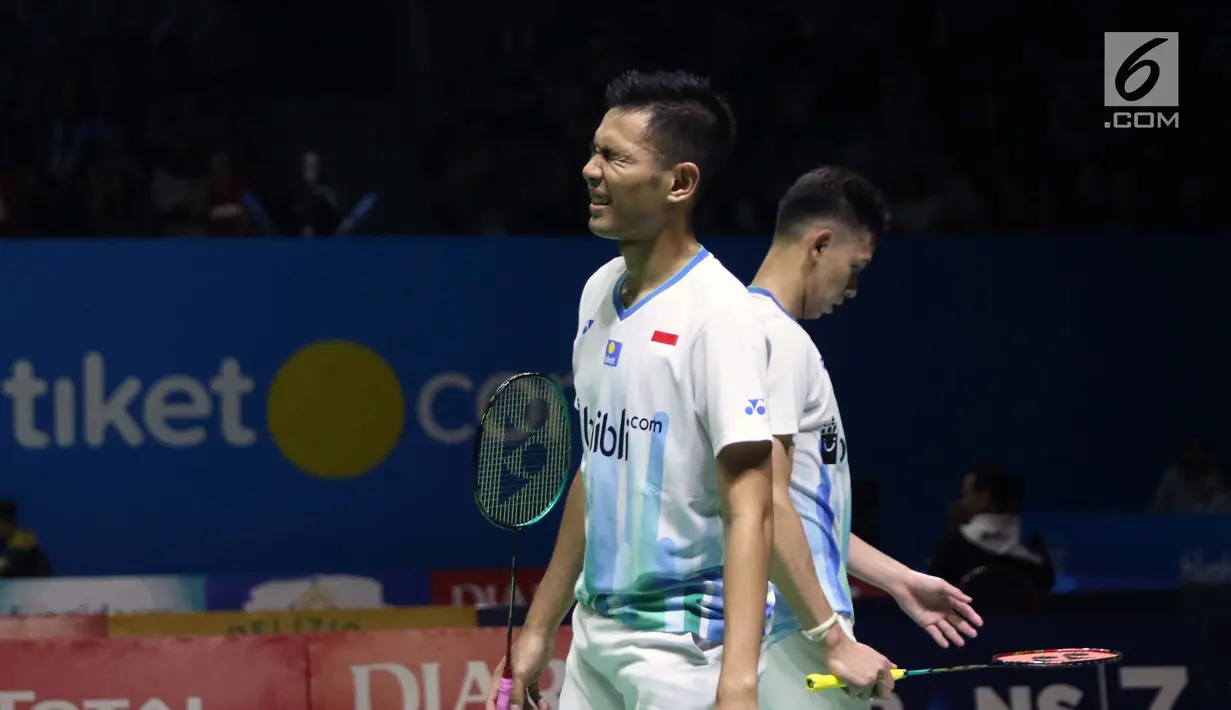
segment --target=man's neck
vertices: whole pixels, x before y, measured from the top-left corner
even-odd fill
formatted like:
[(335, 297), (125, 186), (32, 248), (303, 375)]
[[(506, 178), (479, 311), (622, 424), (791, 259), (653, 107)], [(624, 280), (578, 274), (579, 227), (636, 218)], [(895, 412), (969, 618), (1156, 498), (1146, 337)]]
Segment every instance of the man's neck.
[(786, 251), (772, 246), (753, 280), (751, 286), (761, 289), (770, 293), (782, 308), (798, 321), (803, 316), (804, 288), (804, 278), (797, 260), (792, 258)]
[(619, 241), (619, 249), (624, 258), (627, 274), (625, 278), (625, 293), (621, 295), (629, 302), (637, 301), (642, 295), (660, 286), (677, 273), (700, 251), (700, 245), (689, 229), (664, 229), (658, 236), (650, 239)]

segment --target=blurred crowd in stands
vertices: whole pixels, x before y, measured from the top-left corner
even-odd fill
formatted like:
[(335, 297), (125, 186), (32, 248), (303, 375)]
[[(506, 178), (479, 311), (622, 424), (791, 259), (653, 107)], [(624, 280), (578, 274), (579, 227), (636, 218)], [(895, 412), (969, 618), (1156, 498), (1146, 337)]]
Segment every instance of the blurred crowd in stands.
[[(742, 128), (734, 163), (705, 214), (709, 231), (763, 234), (770, 226), (777, 196), (795, 175), (822, 162), (842, 162), (870, 175), (890, 194), (901, 231), (967, 233), (1213, 228), (1218, 156), (1226, 154), (1227, 133), (1213, 129), (1217, 98), (1231, 79), (1231, 49), (1226, 38), (1202, 34), (1202, 27), (1226, 26), (1231, 5), (1154, 7), (1149, 23), (1132, 29), (1183, 30), (1183, 122), (1181, 129), (1104, 130), (1102, 32), (1139, 24), (1122, 3), (988, 5), (964, 0), (884, 7), (782, 0), (745, 7), (661, 3), (639, 10), (604, 12), (558, 0), (538, 0), (466, 14), (439, 3), (368, 0), (360, 12), (336, 13), (321, 2), (242, 3), (237, 0), (17, 0), (0, 8), (0, 100), (0, 236), (329, 234), (338, 230), (349, 203), (374, 188), (382, 194), (381, 215), (359, 231), (386, 233), (576, 233), (585, 224), (580, 172), (605, 82), (624, 68), (677, 67), (708, 73), (731, 98)], [(320, 121), (291, 138), (279, 104), (356, 107), (350, 121)], [(377, 151), (393, 155), (391, 166), (364, 163), (365, 124), (386, 121), (397, 116)], [(336, 192), (319, 184), (320, 165), (337, 159)]]

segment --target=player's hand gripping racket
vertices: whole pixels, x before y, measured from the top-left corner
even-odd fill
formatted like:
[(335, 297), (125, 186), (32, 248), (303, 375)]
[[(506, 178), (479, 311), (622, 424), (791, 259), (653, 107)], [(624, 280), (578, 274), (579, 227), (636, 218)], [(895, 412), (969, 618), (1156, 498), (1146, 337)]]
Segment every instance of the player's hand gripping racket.
[(496, 705), (501, 710), (509, 708), (513, 681), (511, 652), (519, 531), (545, 517), (561, 497), (568, 479), (572, 460), (572, 437), (569, 405), (562, 391), (548, 376), (537, 373), (524, 373), (512, 377), (497, 388), (481, 418), (474, 451), (475, 465), (474, 496), (479, 509), (488, 521), (514, 533), (505, 663)]
[[(1059, 649), (1024, 651), (996, 654), (989, 664), (970, 665), (942, 668), (910, 670), (893, 669), (892, 673), (895, 681), (905, 678), (930, 674), (977, 670), (999, 667), (1042, 668), (1064, 668), (1112, 663), (1118, 662), (1123, 655), (1119, 652), (1107, 649), (1087, 648), (1063, 648)], [(808, 690), (819, 691), (845, 686), (835, 675), (812, 674), (805, 677)]]

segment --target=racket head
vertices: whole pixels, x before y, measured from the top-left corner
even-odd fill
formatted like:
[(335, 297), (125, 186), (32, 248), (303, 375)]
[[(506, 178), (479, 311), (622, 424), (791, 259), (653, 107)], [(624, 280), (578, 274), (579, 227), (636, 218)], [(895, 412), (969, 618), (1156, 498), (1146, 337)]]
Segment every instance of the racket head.
[(992, 664), (1003, 666), (1026, 668), (1062, 668), (1115, 663), (1121, 660), (1123, 653), (1114, 650), (1097, 648), (1058, 648), (1011, 652), (998, 654), (993, 657)]
[(560, 387), (546, 374), (529, 372), (512, 376), (496, 389), (482, 415), (474, 447), (474, 497), (479, 510), (490, 523), (507, 530), (516, 530), (536, 523), (548, 514), (564, 493), (571, 469), (573, 437), (569, 403)]

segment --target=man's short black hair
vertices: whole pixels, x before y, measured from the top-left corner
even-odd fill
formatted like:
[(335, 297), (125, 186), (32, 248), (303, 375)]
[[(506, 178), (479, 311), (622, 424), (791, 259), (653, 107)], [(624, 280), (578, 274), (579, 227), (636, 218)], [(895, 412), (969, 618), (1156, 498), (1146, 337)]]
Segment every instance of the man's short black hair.
[(814, 219), (833, 219), (848, 226), (865, 230), (871, 234), (873, 243), (889, 229), (890, 217), (886, 200), (868, 179), (850, 169), (839, 166), (822, 166), (803, 175), (795, 181), (779, 202), (775, 231), (775, 237), (790, 239), (801, 236), (799, 230)]
[(6, 499), (0, 499), (0, 522), (16, 523), (17, 519), (17, 506), (13, 501)]
[(1001, 466), (990, 463), (981, 463), (971, 467), (972, 485), (976, 492), (987, 494), (995, 511), (1005, 514), (1015, 514), (1020, 512), (1022, 503), (1022, 488), (1020, 483), (1011, 473)]
[(643, 110), (648, 111), (647, 139), (654, 147), (663, 166), (672, 166), (684, 162), (691, 162), (697, 165), (702, 177), (699, 192), (705, 192), (727, 162), (733, 149), (736, 131), (735, 118), (726, 100), (712, 89), (709, 79), (682, 71), (641, 72), (633, 70), (624, 73), (608, 84), (605, 95), (608, 109)]

